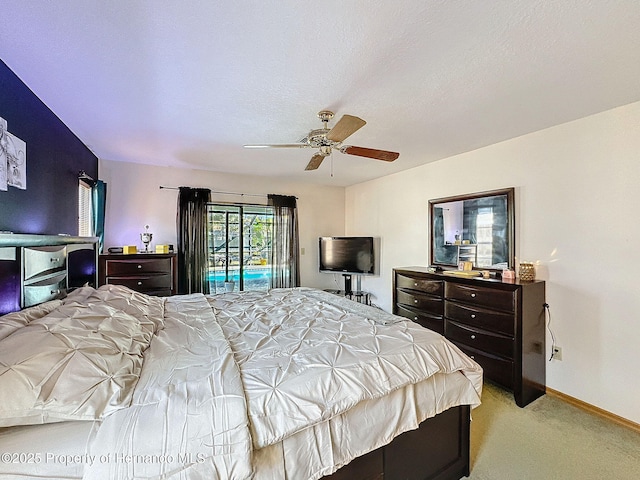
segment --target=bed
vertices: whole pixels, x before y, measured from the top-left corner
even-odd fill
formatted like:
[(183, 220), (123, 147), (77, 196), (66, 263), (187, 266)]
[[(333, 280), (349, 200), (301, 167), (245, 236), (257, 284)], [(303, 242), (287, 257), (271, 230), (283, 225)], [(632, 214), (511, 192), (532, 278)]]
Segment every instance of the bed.
[(301, 288), (209, 295), (193, 294), (162, 298), (146, 296), (122, 286), (108, 285), (95, 289), (88, 286), (74, 290), (68, 296), (0, 317), (0, 478), (119, 479), (337, 479), (380, 478), (451, 479), (469, 475), (469, 411), (480, 403), (482, 368), (443, 337), (412, 322), (320, 290)]

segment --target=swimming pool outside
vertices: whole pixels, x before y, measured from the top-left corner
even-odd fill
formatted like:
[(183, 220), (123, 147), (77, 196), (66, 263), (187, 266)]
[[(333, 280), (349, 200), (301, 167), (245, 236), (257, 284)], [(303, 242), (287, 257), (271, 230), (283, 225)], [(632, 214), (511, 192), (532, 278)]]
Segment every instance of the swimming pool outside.
[[(270, 287), (271, 269), (263, 267), (253, 268), (244, 268), (243, 274), (244, 284), (244, 290), (266, 290)], [(224, 292), (225, 288), (224, 284), (225, 280), (225, 270), (209, 270), (209, 280), (212, 292)], [(235, 281), (235, 291), (238, 291), (240, 287), (240, 272), (237, 268), (229, 271), (229, 280)]]

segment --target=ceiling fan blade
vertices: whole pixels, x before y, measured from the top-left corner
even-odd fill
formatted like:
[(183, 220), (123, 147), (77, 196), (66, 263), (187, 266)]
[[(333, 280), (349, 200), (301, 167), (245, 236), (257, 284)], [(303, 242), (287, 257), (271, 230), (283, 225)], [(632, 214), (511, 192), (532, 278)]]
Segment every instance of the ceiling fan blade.
[(326, 139), (336, 142), (341, 142), (351, 135), (366, 124), (366, 122), (358, 117), (347, 115), (343, 115), (341, 118), (326, 135)]
[(391, 162), (395, 160), (399, 157), (399, 153), (395, 152), (380, 150), (354, 146), (344, 146), (339, 149), (342, 153), (376, 159)]
[(313, 156), (307, 165), (305, 169), (306, 170), (316, 170), (321, 164), (325, 157), (324, 155), (318, 153)]
[(246, 148), (309, 148), (310, 145), (303, 143), (297, 143), (293, 144), (269, 144), (247, 145), (242, 145)]

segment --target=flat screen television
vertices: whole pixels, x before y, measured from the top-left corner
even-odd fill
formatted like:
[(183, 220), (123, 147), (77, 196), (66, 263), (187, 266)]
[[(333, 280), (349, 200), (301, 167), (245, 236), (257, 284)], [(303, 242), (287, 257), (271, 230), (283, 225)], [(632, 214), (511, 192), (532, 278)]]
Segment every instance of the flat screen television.
[(319, 237), (319, 268), (320, 272), (336, 273), (360, 275), (373, 275), (375, 271), (374, 242), (373, 237)]

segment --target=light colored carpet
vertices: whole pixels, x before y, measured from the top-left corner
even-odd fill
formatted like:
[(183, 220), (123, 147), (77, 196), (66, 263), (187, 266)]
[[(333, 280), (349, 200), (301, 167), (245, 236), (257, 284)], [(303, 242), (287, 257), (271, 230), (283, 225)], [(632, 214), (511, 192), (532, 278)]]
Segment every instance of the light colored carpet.
[(640, 434), (628, 428), (616, 424), (568, 404), (557, 398), (545, 395), (524, 408), (518, 408), (511, 394), (491, 384), (485, 384), (482, 397), (483, 404), (472, 411), (471, 434), (471, 480), (560, 480), (640, 479)]

